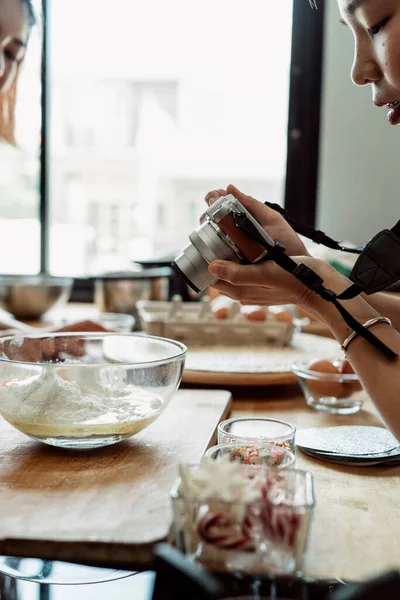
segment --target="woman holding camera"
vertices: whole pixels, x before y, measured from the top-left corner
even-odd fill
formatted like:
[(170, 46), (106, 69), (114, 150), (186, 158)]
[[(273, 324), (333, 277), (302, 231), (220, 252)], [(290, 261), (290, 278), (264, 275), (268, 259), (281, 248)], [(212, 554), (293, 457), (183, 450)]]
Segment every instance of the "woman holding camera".
[[(380, 107), (388, 106), (388, 122), (392, 125), (400, 124), (400, 0), (338, 0), (341, 19), (349, 28), (355, 38), (355, 56), (352, 71), (352, 81), (358, 86), (371, 85), (374, 103)], [(343, 344), (353, 332), (335, 307), (305, 286), (275, 263), (270, 261), (256, 265), (244, 265), (218, 260), (209, 265), (209, 272), (220, 280), (214, 286), (220, 293), (246, 304), (276, 305), (281, 304), (295, 304), (314, 314), (318, 319), (326, 323), (338, 341)], [(346, 349), (346, 355), (389, 429), (400, 441), (400, 402), (398, 394), (400, 387), (400, 358), (390, 361), (359, 335), (354, 335)], [(221, 196), (232, 194), (248, 209), (274, 240), (279, 240), (285, 246), (287, 254), (298, 263), (303, 263), (317, 273), (323, 280), (323, 286), (339, 294), (350, 286), (351, 282), (327, 263), (311, 257), (295, 232), (280, 214), (230, 185), (225, 189), (213, 190), (206, 195), (206, 202), (210, 205)], [(400, 357), (400, 299), (384, 293), (377, 293), (369, 296), (362, 294), (350, 300), (342, 301), (342, 305), (361, 325), (379, 317), (387, 317), (392, 323), (379, 319), (371, 328), (371, 332)]]

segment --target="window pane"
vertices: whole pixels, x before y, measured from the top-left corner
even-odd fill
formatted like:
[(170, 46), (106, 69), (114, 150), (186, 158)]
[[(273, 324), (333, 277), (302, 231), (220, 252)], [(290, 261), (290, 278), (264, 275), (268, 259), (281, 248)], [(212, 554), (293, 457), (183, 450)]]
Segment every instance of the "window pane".
[(264, 0), (204, 0), (200, 3), (184, 0), (114, 0), (111, 10), (102, 10), (97, 0), (53, 0), (51, 30), (52, 100), (50, 184), (51, 198), (50, 264), (52, 273), (77, 275), (127, 267), (131, 260), (176, 253), (186, 243), (190, 231), (197, 226), (205, 192), (232, 182), (253, 196), (282, 204), (286, 163), (286, 134), (288, 109), (292, 6), (291, 0), (269, 3)]
[[(40, 175), (39, 155), (40, 151), (40, 132), (41, 122), (40, 99), (41, 91), (40, 68), (41, 49), (38, 28), (33, 28), (28, 49), (19, 77), (16, 116), (16, 136), (18, 147), (14, 148), (3, 142), (0, 143), (0, 272), (6, 274), (10, 273), (21, 274), (36, 274), (40, 269), (39, 179)], [(40, 4), (39, 0), (34, 3), (38, 10)]]

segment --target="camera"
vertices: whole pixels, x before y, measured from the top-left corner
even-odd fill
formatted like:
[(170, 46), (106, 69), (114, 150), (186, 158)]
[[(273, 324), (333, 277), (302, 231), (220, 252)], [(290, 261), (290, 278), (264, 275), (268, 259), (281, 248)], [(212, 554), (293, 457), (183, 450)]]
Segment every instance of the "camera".
[(278, 243), (271, 238), (241, 203), (232, 194), (220, 198), (207, 209), (204, 222), (188, 236), (190, 241), (172, 263), (173, 268), (178, 272), (192, 289), (198, 293), (203, 291), (218, 280), (208, 272), (208, 266), (213, 260), (221, 259), (245, 264), (258, 263), (268, 258), (268, 247), (276, 247)]

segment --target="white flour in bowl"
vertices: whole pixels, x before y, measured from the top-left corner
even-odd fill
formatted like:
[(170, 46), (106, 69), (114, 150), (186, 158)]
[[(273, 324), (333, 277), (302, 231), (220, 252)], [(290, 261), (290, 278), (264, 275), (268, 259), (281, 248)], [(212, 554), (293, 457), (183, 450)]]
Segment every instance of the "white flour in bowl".
[(164, 400), (161, 396), (133, 386), (105, 386), (88, 381), (91, 385), (87, 387), (61, 377), (60, 371), (52, 367), (42, 369), (41, 375), (12, 379), (0, 384), (0, 412), (7, 421), (25, 434), (40, 438), (53, 437), (82, 437), (100, 435), (132, 435), (138, 432), (155, 420), (163, 409)]

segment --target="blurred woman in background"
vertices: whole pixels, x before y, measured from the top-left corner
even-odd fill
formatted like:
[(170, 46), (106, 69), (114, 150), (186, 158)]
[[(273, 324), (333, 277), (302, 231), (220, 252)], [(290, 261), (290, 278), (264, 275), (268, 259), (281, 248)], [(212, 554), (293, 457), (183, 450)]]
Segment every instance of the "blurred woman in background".
[[(0, 142), (5, 142), (15, 146), (15, 111), (17, 96), (17, 90), (18, 78), (27, 48), (30, 32), (36, 21), (34, 8), (31, 0), (0, 0)], [(4, 311), (0, 313), (0, 335), (5, 335), (19, 331), (29, 331), (31, 328), (14, 319)], [(108, 331), (98, 323), (90, 321), (81, 321), (53, 331)]]
[(16, 104), (18, 75), (25, 56), (30, 32), (35, 23), (35, 16), (31, 0), (0, 0), (0, 140), (15, 145), (15, 108)]

